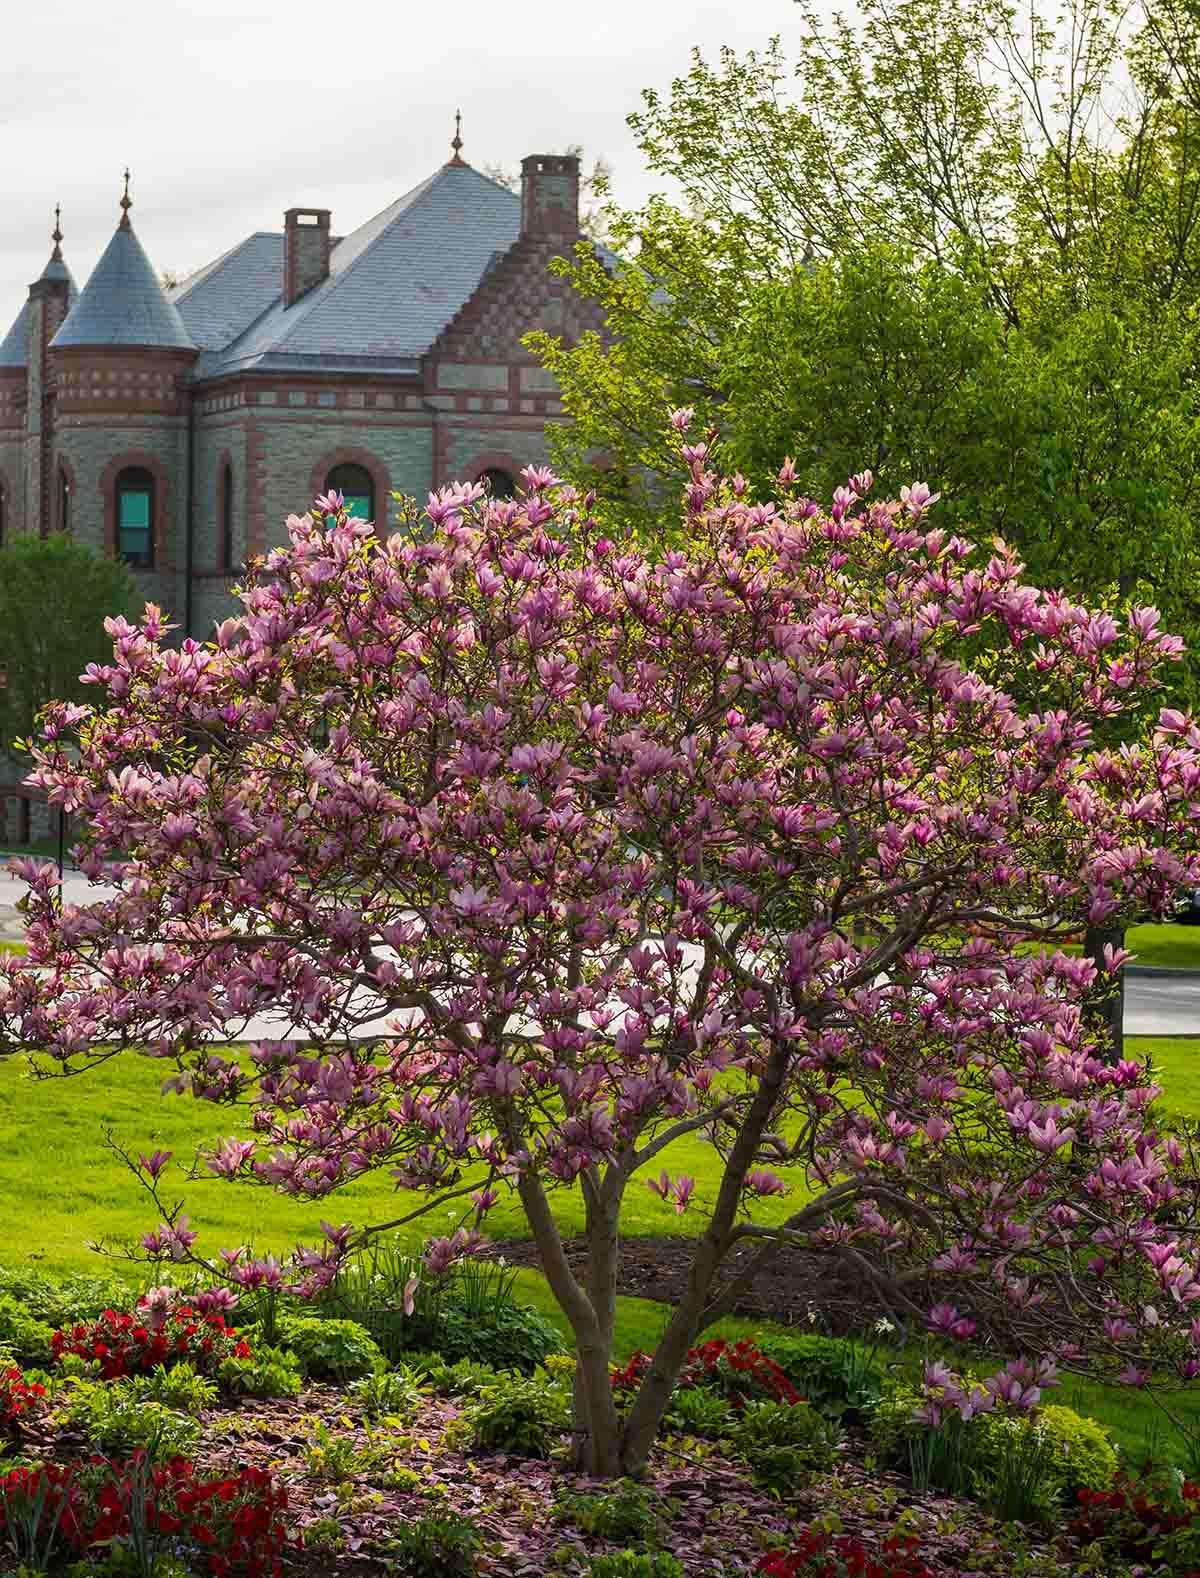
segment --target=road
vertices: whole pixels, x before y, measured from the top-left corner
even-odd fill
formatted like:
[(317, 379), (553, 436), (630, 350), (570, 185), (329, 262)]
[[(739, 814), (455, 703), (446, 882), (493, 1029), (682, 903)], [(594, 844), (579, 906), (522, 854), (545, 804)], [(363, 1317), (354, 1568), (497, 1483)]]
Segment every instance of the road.
[[(1140, 970), (1135, 967), (1127, 974), (1125, 1028), (1128, 1035), (1200, 1035), (1200, 972), (1181, 972)], [(21, 918), (13, 906), (26, 890), (24, 885), (0, 869), (0, 939), (18, 940), (23, 934)], [(114, 895), (115, 889), (91, 885), (81, 876), (68, 873), (64, 885), (67, 902), (80, 903)], [(247, 1038), (280, 1037), (286, 1033), (286, 1024), (260, 1015), (243, 1032)]]

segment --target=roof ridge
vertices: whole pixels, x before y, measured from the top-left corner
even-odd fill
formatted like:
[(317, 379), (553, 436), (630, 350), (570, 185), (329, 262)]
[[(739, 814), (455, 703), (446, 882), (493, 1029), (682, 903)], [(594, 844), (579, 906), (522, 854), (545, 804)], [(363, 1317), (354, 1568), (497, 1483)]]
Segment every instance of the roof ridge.
[(168, 299), (176, 305), (213, 274), (215, 270), (242, 251), (260, 236), (279, 236), (282, 232), (256, 231), (251, 232), (207, 264), (203, 265), (168, 289)]
[[(391, 209), (396, 208), (395, 215), (364, 244), (345, 266), (335, 274), (332, 270), (320, 284), (289, 307), (288, 311), (307, 300), (306, 310), (288, 324), (287, 330), (272, 348), (277, 352), (283, 351), (292, 334), (314, 308), (328, 300), (340, 287), (343, 281), (351, 279), (356, 268), (370, 252), (405, 216), (410, 214), (418, 202), (432, 187), (448, 166), (442, 166), (360, 226), (343, 239), (342, 244)], [(329, 290), (320, 289), (328, 284)]]

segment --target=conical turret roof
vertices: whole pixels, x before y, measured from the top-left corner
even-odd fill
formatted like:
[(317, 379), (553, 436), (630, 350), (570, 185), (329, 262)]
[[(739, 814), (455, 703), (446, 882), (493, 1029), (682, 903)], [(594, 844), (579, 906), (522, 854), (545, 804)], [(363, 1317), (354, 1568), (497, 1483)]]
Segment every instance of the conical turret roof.
[[(0, 343), (0, 369), (25, 368), (28, 364), (29, 316), (29, 302), (27, 298), (9, 330)], [(69, 269), (58, 254), (58, 246), (39, 277), (44, 280), (66, 280), (68, 287), (68, 309), (74, 306), (78, 298), (78, 289)]]
[(51, 342), (54, 349), (76, 346), (149, 347), (180, 349), (196, 349), (176, 307), (167, 299), (149, 260), (126, 216), (122, 221), (71, 311)]

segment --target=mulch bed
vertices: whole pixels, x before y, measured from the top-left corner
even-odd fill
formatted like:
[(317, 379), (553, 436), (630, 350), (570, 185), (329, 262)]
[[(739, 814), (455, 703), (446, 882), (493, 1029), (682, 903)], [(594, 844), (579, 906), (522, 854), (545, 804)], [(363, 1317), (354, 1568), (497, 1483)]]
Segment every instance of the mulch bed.
[[(296, 1536), (312, 1524), (334, 1519), (342, 1532), (338, 1547), (312, 1545), (287, 1552), (282, 1566), (289, 1577), (385, 1578), (387, 1538), (396, 1525), (442, 1508), (476, 1519), (490, 1546), (476, 1569), (481, 1578), (543, 1578), (551, 1572), (574, 1578), (586, 1572), (590, 1555), (619, 1548), (554, 1520), (550, 1511), (558, 1495), (611, 1488), (571, 1473), (562, 1465), (497, 1454), (467, 1454), (447, 1447), (439, 1438), (460, 1411), (452, 1401), (430, 1397), (404, 1425), (394, 1460), (421, 1475), (418, 1488), (388, 1489), (382, 1469), (366, 1469), (340, 1490), (311, 1476), (304, 1461), (318, 1420), (363, 1448), (369, 1439), (364, 1420), (348, 1394), (332, 1386), (311, 1386), (300, 1398), (286, 1401), (241, 1401), (205, 1411), (203, 1442), (195, 1457), (198, 1468), (217, 1476), (251, 1465), (274, 1471), (288, 1487), (288, 1522)], [(864, 1442), (849, 1434), (832, 1472), (784, 1503), (757, 1490), (743, 1466), (718, 1457), (694, 1457), (687, 1450), (656, 1449), (646, 1475), (646, 1485), (670, 1503), (662, 1544), (678, 1558), (687, 1578), (748, 1578), (765, 1549), (787, 1545), (791, 1529), (836, 1513), (845, 1531), (877, 1546), (907, 1508), (922, 1538), (922, 1556), (937, 1578), (983, 1578), (1005, 1560), (999, 1532), (974, 1505), (936, 1494), (917, 1495), (905, 1480), (865, 1464)], [(68, 1459), (87, 1453), (86, 1440), (45, 1420), (28, 1429), (20, 1448), (27, 1457)], [(1033, 1537), (1023, 1549), (1048, 1555), (1047, 1546)], [(12, 1571), (0, 1555), (0, 1573)]]
[[(856, 1277), (831, 1256), (797, 1249), (781, 1255), (759, 1275), (747, 1294), (736, 1303), (733, 1313), (753, 1319), (763, 1319), (786, 1325), (819, 1325), (822, 1330), (838, 1335), (864, 1332), (877, 1320), (891, 1315), (870, 1282)], [(673, 1304), (684, 1295), (696, 1240), (684, 1235), (667, 1236), (621, 1237), (617, 1288), (621, 1294)], [(488, 1252), (512, 1265), (541, 1269), (540, 1257), (531, 1239), (495, 1241)], [(581, 1237), (568, 1240), (565, 1246), (573, 1273), (586, 1283), (586, 1244)], [(734, 1252), (727, 1263), (729, 1277), (735, 1275), (747, 1250)]]

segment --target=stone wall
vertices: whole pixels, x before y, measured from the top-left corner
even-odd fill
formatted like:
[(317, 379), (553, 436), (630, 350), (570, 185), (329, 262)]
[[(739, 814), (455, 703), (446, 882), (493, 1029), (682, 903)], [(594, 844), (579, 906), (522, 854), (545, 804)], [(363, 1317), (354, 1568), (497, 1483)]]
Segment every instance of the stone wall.
[(116, 528), (115, 484), (118, 473), (127, 466), (143, 467), (155, 475), (156, 563), (152, 570), (132, 570), (139, 600), (160, 603), (177, 617), (181, 611), (177, 578), (183, 562), (183, 535), (187, 495), (186, 428), (179, 417), (146, 415), (138, 418), (77, 419), (57, 431), (54, 449), (55, 466), (64, 464), (73, 478), (73, 507), (72, 530), (75, 539), (100, 555), (114, 553)]

